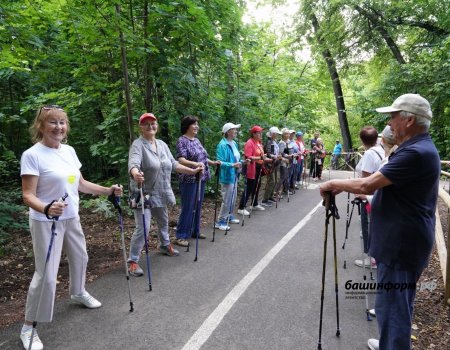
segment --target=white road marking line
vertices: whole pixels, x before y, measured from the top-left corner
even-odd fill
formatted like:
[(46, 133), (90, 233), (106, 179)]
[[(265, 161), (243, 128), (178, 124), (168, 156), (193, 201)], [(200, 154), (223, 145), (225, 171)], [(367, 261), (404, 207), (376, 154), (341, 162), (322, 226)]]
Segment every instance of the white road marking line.
[(278, 242), (251, 270), (230, 292), (203, 323), (184, 346), (181, 350), (195, 350), (200, 349), (202, 345), (206, 342), (211, 335), (218, 326), (224, 317), (247, 289), (276, 256), (311, 218), (318, 208), (322, 206), (322, 200)]

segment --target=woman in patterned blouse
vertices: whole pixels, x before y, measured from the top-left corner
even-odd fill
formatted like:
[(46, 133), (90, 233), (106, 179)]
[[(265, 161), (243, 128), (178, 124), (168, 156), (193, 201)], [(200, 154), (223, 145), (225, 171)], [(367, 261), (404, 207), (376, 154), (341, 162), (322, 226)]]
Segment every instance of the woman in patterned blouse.
[(181, 122), (181, 132), (182, 136), (178, 139), (176, 147), (177, 151), (177, 158), (180, 164), (193, 168), (202, 167), (201, 178), (200, 201), (194, 217), (192, 215), (195, 203), (197, 199), (197, 185), (198, 181), (195, 175), (179, 174), (179, 180), (181, 199), (181, 211), (177, 226), (176, 239), (175, 243), (180, 246), (187, 247), (188, 243), (187, 239), (197, 237), (203, 239), (207, 237), (200, 233), (200, 223), (201, 211), (205, 188), (206, 181), (210, 180), (210, 173), (209, 166), (220, 165), (220, 161), (211, 161), (205, 149), (196, 137), (199, 130), (198, 118), (195, 116), (185, 116)]

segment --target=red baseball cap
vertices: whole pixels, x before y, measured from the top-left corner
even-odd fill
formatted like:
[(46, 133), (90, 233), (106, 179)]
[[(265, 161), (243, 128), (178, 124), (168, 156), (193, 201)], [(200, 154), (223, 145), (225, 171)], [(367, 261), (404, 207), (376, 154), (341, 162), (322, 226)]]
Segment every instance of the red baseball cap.
[(144, 113), (139, 119), (139, 124), (142, 124), (144, 121), (149, 120), (153, 121), (157, 121), (157, 118), (151, 113)]
[(251, 133), (254, 133), (263, 131), (264, 129), (258, 125), (254, 125), (250, 130)]

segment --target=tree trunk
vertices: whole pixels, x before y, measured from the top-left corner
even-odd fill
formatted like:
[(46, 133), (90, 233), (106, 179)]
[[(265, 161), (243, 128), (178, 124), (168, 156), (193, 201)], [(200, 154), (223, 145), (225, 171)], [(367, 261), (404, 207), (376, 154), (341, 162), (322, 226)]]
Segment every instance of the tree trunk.
[(374, 27), (380, 34), (385, 41), (387, 45), (391, 51), (393, 55), (399, 64), (404, 64), (406, 63), (397, 45), (390, 35), (377, 16), (370, 12), (355, 4), (354, 7), (359, 13), (370, 21)]
[[(144, 79), (144, 89), (145, 87), (144, 96), (144, 104), (147, 112), (153, 112), (152, 89), (152, 81), (150, 75), (150, 71), (149, 67), (150, 61), (150, 55), (146, 55), (144, 62), (144, 73), (143, 71)], [(144, 29), (144, 46), (146, 50), (148, 47), (147, 41), (148, 39), (148, 1), (146, 0), (144, 3), (144, 19), (143, 23)], [(144, 51), (147, 52), (147, 50)]]
[(333, 87), (340, 128), (343, 142), (344, 150), (348, 151), (352, 149), (352, 142), (347, 119), (344, 99), (342, 89), (338, 72), (336, 67), (336, 63), (331, 54), (330, 50), (326, 46), (320, 35), (320, 29), (318, 21), (316, 16), (312, 13), (311, 18), (315, 34), (316, 34), (317, 40), (322, 50), (322, 55), (326, 61)]
[(126, 108), (127, 120), (129, 136), (129, 144), (131, 144), (135, 138), (133, 131), (132, 108), (128, 75), (128, 71), (126, 51), (123, 34), (120, 23), (120, 7), (117, 3), (115, 7), (116, 9), (116, 13), (118, 17), (119, 40), (121, 51), (121, 56), (123, 76), (124, 84), (124, 91), (126, 103)]

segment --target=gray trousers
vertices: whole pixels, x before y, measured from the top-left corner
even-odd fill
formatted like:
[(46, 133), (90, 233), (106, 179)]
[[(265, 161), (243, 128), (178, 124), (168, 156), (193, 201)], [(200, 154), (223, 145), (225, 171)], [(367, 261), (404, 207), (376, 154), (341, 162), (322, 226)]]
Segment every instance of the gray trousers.
[[(158, 228), (158, 234), (161, 245), (166, 246), (170, 244), (168, 218), (168, 211), (167, 207), (157, 207), (144, 210), (146, 231), (147, 239), (150, 230), (151, 216), (155, 218)], [(138, 262), (140, 255), (145, 244), (144, 235), (144, 226), (143, 222), (142, 209), (138, 208), (133, 210), (135, 219), (135, 224), (136, 226), (131, 239), (129, 257), (128, 261)]]
[(222, 202), (219, 215), (219, 220), (227, 221), (229, 214), (233, 214), (235, 206), (237, 195), (237, 182), (235, 186), (234, 182), (233, 184), (221, 184), (221, 188)]
[(86, 250), (86, 244), (84, 234), (81, 227), (79, 217), (71, 219), (58, 221), (56, 223), (56, 234), (47, 266), (44, 280), (44, 269), (51, 236), (51, 230), (52, 222), (46, 221), (38, 221), (30, 218), (29, 223), (33, 246), (33, 250), (35, 258), (35, 271), (29, 287), (25, 311), (25, 320), (29, 321), (46, 322), (52, 321), (55, 297), (56, 283), (61, 255), (63, 248), (67, 258), (69, 266), (70, 288), (70, 294), (79, 294), (84, 293), (86, 272), (88, 257)]

